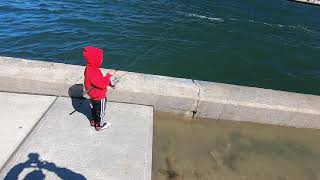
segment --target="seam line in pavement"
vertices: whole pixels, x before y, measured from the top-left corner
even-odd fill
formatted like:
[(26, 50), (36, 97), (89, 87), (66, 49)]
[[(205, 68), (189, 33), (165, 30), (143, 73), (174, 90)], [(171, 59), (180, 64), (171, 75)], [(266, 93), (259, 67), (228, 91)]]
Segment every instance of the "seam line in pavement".
[[(12, 152), (8, 159), (7, 159), (3, 165), (0, 169), (0, 174), (2, 173), (5, 168), (6, 168), (8, 164), (16, 154), (20, 148), (25, 142), (29, 137), (38, 125), (43, 118), (52, 107), (55, 103), (59, 97), (58, 96), (54, 96), (57, 97), (54, 100), (47, 109), (41, 116), (39, 119), (30, 130), (27, 134), (18, 145), (16, 149)], [(17, 93), (20, 94), (26, 94), (24, 93)], [(2, 91), (0, 91), (0, 92), (4, 92)], [(12, 91), (11, 93), (13, 93)]]
[(53, 97), (59, 97), (59, 96), (51, 94), (39, 93), (34, 93), (19, 91), (10, 91), (0, 90), (0, 92), (5, 93), (19, 94), (32, 95), (48, 96)]

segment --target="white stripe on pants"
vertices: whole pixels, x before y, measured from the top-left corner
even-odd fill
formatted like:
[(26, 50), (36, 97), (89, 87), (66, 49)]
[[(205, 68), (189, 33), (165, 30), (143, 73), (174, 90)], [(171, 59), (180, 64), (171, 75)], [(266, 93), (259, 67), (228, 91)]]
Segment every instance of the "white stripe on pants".
[(100, 105), (101, 103), (100, 108), (100, 123), (101, 127), (105, 122), (105, 118), (104, 120), (105, 114), (106, 102), (106, 98), (102, 99), (101, 98)]

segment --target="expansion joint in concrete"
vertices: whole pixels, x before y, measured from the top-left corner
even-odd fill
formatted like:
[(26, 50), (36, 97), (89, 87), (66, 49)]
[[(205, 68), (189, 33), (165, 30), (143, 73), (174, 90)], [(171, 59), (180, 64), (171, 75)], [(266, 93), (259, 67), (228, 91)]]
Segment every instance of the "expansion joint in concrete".
[(192, 110), (193, 113), (192, 118), (194, 118), (197, 112), (200, 100), (200, 87), (192, 78), (192, 82), (197, 86), (198, 89), (197, 96), (198, 94), (197, 103), (193, 111)]
[(17, 147), (12, 153), (3, 165), (4, 166), (0, 167), (0, 173), (3, 172), (4, 168), (8, 165), (9, 162), (17, 152), (20, 148), (26, 141), (31, 135), (31, 134), (35, 132), (34, 131), (40, 122), (43, 118), (48, 112), (55, 103), (59, 97), (57, 95), (56, 97), (47, 109), (41, 116), (39, 119), (30, 130), (28, 133), (19, 144)]

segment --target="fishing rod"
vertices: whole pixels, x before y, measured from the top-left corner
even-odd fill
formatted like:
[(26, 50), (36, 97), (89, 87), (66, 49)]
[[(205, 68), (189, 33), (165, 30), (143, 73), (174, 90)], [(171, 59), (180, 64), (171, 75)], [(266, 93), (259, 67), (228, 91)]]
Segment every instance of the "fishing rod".
[[(151, 48), (146, 49), (143, 54), (137, 55), (133, 60), (127, 67), (126, 69), (128, 69), (128, 67), (130, 67), (134, 65), (135, 63), (139, 58), (144, 56), (148, 54), (149, 53), (158, 46), (160, 45), (156, 43), (152, 45)], [(119, 77), (117, 77), (113, 78), (112, 83), (114, 87), (118, 82), (119, 82), (122, 77), (129, 73), (129, 71), (128, 71)], [(91, 87), (82, 93), (82, 97), (83, 96), (87, 94), (93, 89), (96, 87), (94, 86)], [(117, 71), (118, 71), (123, 67), (125, 66), (123, 65), (122, 65), (113, 72), (112, 75), (115, 75)]]
[[(151, 52), (152, 50), (158, 46), (160, 45), (158, 44), (154, 43), (156, 44), (154, 44), (149, 48), (145, 50), (143, 54), (137, 55), (133, 60), (127, 67), (127, 68), (133, 66), (134, 64), (139, 58), (144, 56)], [(129, 71), (128, 71), (119, 77), (115, 76), (116, 77), (111, 80), (112, 81), (112, 85), (115, 86), (119, 82), (122, 77), (129, 73)], [(96, 87), (92, 85), (93, 86), (83, 92), (82, 94), (82, 98), (83, 97)], [(125, 66), (123, 65), (122, 65), (113, 72), (112, 75), (115, 75), (117, 71), (118, 71), (123, 67)], [(77, 111), (76, 109), (70, 113), (68, 114), (71, 115)], [(79, 105), (79, 106), (82, 105), (82, 101)]]
[[(118, 82), (119, 82), (121, 78), (122, 78), (127, 74), (131, 72), (127, 71), (142, 57), (147, 55), (148, 54), (154, 49), (160, 45), (162, 43), (155, 42), (151, 47), (147, 49), (141, 54), (140, 54), (133, 58), (133, 61), (128, 65), (126, 67), (127, 72), (118, 77), (116, 76), (111, 80), (114, 87)], [(82, 95), (83, 97), (86, 93), (87, 95), (91, 90), (95, 88), (93, 85), (92, 87), (83, 92)], [(121, 68), (125, 67), (125, 64), (113, 71), (112, 75), (116, 75), (116, 74)], [(169, 30), (167, 28), (166, 31), (162, 32), (160, 35), (161, 39), (162, 38), (163, 34)]]
[[(160, 45), (162, 43), (155, 42), (151, 47), (147, 49), (141, 54), (137, 55), (129, 65), (127, 65), (127, 69), (126, 67), (127, 72), (126, 72), (120, 76), (119, 77), (115, 76), (111, 81), (113, 86), (117, 86), (116, 85), (121, 79), (122, 78), (129, 73), (131, 73), (128, 70), (129, 69), (128, 67), (132, 67), (135, 63), (140, 58), (147, 55), (148, 54), (154, 49)], [(94, 86), (91, 87), (83, 92), (82, 94), (82, 98), (83, 97), (96, 87)], [(114, 75), (123, 67), (125, 67), (125, 65), (122, 65), (113, 72), (112, 75)], [(68, 114), (71, 115), (77, 111), (76, 109), (70, 113)], [(159, 36), (163, 37), (162, 36), (168, 29)], [(80, 106), (82, 103), (79, 104), (79, 105)]]

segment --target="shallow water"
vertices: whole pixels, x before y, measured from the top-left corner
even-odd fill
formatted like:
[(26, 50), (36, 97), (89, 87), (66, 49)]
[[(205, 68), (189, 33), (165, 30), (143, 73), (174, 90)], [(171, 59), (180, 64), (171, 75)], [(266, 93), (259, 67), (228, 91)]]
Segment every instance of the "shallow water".
[(233, 180), (237, 179), (250, 180), (320, 180), (320, 174), (319, 167), (320, 161), (320, 130), (306, 129), (300, 129), (251, 123), (241, 122), (221, 121), (201, 119), (202, 120), (188, 120), (174, 114), (162, 113), (155, 113), (154, 120), (153, 160), (152, 175), (153, 180)]

